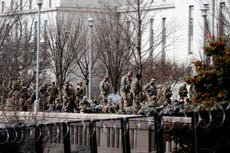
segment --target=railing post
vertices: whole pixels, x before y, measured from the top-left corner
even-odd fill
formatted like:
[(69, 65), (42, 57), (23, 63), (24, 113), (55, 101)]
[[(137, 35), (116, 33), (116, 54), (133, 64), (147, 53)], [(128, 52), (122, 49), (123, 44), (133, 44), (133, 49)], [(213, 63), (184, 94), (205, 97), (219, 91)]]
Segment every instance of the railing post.
[(42, 130), (42, 126), (40, 125), (36, 126), (35, 127), (35, 139), (34, 137), (35, 141), (35, 152), (38, 153), (43, 153), (43, 139)]
[(71, 153), (71, 149), (70, 138), (70, 128), (68, 123), (63, 123), (63, 133), (64, 147), (64, 153)]
[(90, 129), (89, 127), (90, 133), (90, 145), (91, 153), (97, 153), (97, 146), (96, 131), (96, 121), (92, 121), (91, 123), (90, 121)]
[(121, 129), (122, 141), (122, 145), (123, 153), (129, 153), (131, 152), (130, 147), (130, 142), (129, 129), (129, 125), (128, 118), (122, 118), (121, 121)]

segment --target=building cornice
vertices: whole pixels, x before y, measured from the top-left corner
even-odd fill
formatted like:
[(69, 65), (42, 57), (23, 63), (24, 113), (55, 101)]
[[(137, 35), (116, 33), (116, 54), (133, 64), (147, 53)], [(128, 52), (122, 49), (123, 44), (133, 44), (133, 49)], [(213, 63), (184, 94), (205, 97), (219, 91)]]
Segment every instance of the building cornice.
[[(56, 12), (76, 12), (74, 13), (81, 12), (98, 12), (105, 11), (108, 9), (102, 8), (82, 7), (57, 7), (53, 8), (48, 8), (48, 9), (46, 8), (42, 9), (41, 12), (42, 14)], [(10, 11), (3, 13), (0, 14), (0, 17), (5, 17), (11, 15), (23, 15), (21, 16), (28, 15), (32, 15), (37, 13), (37, 10), (36, 9), (32, 9), (30, 10), (21, 11), (15, 12), (10, 12)]]

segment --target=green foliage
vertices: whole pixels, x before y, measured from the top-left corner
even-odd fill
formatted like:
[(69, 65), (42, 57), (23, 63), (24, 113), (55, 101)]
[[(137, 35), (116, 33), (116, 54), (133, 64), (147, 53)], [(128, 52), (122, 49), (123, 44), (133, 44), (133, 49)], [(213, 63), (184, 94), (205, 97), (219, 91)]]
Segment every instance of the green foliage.
[[(230, 109), (226, 109), (225, 112), (226, 117), (223, 123), (222, 122), (223, 118), (223, 114), (221, 110), (214, 110), (211, 112), (212, 116), (212, 120), (209, 126), (207, 128), (206, 125), (208, 124), (207, 113), (206, 111), (200, 112), (200, 114), (203, 120), (200, 123), (195, 129), (192, 124), (176, 123), (174, 125), (172, 129), (171, 126), (169, 131), (167, 125), (164, 129), (165, 139), (166, 141), (170, 141), (174, 140), (180, 147), (175, 153), (194, 153), (195, 145), (196, 145), (198, 152), (207, 153), (229, 153), (230, 151), (230, 136), (229, 132), (230, 126)], [(189, 113), (191, 114), (188, 116), (193, 116), (193, 113)]]
[[(228, 102), (230, 99), (230, 88), (229, 84), (230, 78), (230, 40), (227, 38), (222, 38), (218, 40), (211, 38), (208, 42), (204, 49), (206, 57), (204, 61), (197, 61), (193, 63), (195, 67), (197, 73), (196, 75), (186, 79), (186, 82), (191, 85), (192, 96), (192, 100), (194, 104), (198, 104), (197, 107), (201, 103), (205, 104), (204, 106), (208, 108), (214, 108), (213, 105), (217, 102)], [(215, 107), (215, 109), (210, 109), (211, 113), (212, 119), (208, 118), (207, 110), (199, 111), (202, 121), (197, 128), (193, 128), (189, 126), (179, 125), (181, 126), (176, 126), (169, 132), (165, 133), (166, 137), (170, 138), (174, 140), (182, 146), (176, 153), (193, 153), (194, 151), (195, 137), (197, 140), (196, 144), (200, 153), (221, 153), (230, 151), (230, 138), (229, 134), (227, 134), (230, 128), (230, 111), (228, 103), (224, 103), (223, 107)], [(210, 125), (208, 127), (202, 126), (202, 124), (207, 125), (210, 121)], [(210, 64), (210, 59), (212, 58), (213, 62), (214, 63)], [(222, 122), (223, 118), (224, 120), (223, 125)], [(220, 105), (222, 103), (217, 103)]]
[[(195, 90), (195, 95), (193, 98), (193, 102), (196, 103), (206, 103), (210, 102), (213, 103), (217, 101), (225, 101), (230, 99), (230, 88), (229, 84), (230, 76), (230, 52), (229, 39), (225, 38), (223, 38), (219, 40), (210, 39), (205, 48), (204, 47), (206, 57), (206, 61), (198, 61), (194, 62), (194, 65), (196, 69), (197, 75), (187, 79), (186, 82), (192, 85)], [(213, 62), (213, 64), (210, 64), (210, 60), (212, 56)]]

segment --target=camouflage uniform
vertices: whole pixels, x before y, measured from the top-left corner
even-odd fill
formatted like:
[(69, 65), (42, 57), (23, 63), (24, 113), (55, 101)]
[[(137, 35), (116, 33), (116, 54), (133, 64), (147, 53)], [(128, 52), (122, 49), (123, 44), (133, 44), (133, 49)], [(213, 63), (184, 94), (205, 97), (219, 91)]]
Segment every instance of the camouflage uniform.
[(155, 85), (155, 79), (151, 79), (151, 81), (145, 85), (144, 90), (148, 98), (149, 99), (147, 100), (152, 102), (153, 100), (152, 96), (153, 98), (153, 96), (157, 96), (157, 89)]
[(85, 96), (82, 100), (81, 102), (80, 100), (79, 106), (80, 112), (85, 113), (86, 113), (90, 112), (91, 108), (90, 107), (90, 103), (88, 102), (86, 97)]
[(113, 97), (109, 96), (111, 97), (108, 97), (108, 99), (107, 103), (104, 103), (102, 111), (104, 113), (117, 113), (119, 108), (117, 103), (114, 103), (113, 101)]
[(121, 108), (126, 107), (132, 106), (132, 95), (130, 90), (131, 88), (132, 77), (132, 73), (130, 70), (128, 73), (121, 78), (121, 83), (120, 94), (122, 99), (121, 102)]
[(77, 87), (75, 93), (76, 98), (75, 101), (76, 106), (79, 106), (79, 104), (83, 99), (83, 98), (86, 94), (86, 88), (83, 84), (83, 82), (79, 82), (77, 85)]
[(54, 82), (52, 82), (52, 83), (48, 88), (48, 95), (49, 95), (48, 99), (48, 103), (50, 104), (54, 103), (56, 98), (58, 97), (58, 93), (59, 93), (58, 89)]
[(20, 81), (16, 80), (12, 82), (12, 88), (9, 94), (9, 96), (11, 99), (12, 104), (14, 108), (14, 109), (19, 110), (19, 105), (20, 91), (20, 87), (19, 82)]
[(133, 110), (132, 112), (136, 114), (140, 108), (141, 107), (140, 104), (141, 99), (140, 101), (140, 99), (141, 87), (139, 83), (139, 74), (137, 74), (135, 79), (132, 80), (131, 87), (131, 91), (133, 98)]
[(190, 85), (189, 96), (191, 101), (193, 101), (197, 95), (196, 90), (194, 85)]
[(50, 109), (58, 112), (61, 112), (63, 108), (63, 104), (61, 99), (57, 97), (55, 100), (54, 105), (53, 103), (53, 107), (54, 108)]
[(116, 104), (111, 103), (107, 103), (107, 104), (103, 106), (102, 112), (105, 113), (117, 113), (118, 111), (118, 105)]
[(30, 97), (26, 100), (25, 105), (31, 109), (32, 109), (32, 105), (33, 103), (36, 99), (36, 86), (35, 81), (34, 81), (30, 83), (30, 86), (27, 90), (29, 96)]
[(5, 101), (7, 97), (7, 88), (5, 86), (5, 82), (0, 80), (1, 81), (0, 86), (0, 110), (3, 109), (4, 109), (5, 105)]
[(26, 104), (26, 100), (27, 100), (29, 96), (27, 90), (27, 88), (24, 83), (25, 82), (21, 82), (20, 85), (20, 91), (19, 106), (19, 110), (22, 111), (22, 110), (25, 111), (29, 108), (28, 107)]
[(48, 99), (47, 101), (48, 97), (48, 91), (47, 93), (48, 89), (48, 85), (49, 84), (45, 83), (40, 87), (39, 92), (40, 90), (40, 100), (41, 104), (40, 102), (41, 106), (41, 108), (44, 112), (44, 110), (48, 110), (49, 108)]
[(109, 80), (108, 82), (108, 78), (106, 75), (100, 83), (99, 90), (100, 88), (100, 94), (103, 102), (104, 102), (109, 93), (110, 85)]
[(63, 98), (63, 102), (64, 106), (63, 107), (64, 111), (70, 112), (74, 112), (72, 111), (74, 110), (76, 106), (75, 105), (75, 92), (72, 85), (68, 83), (67, 83), (64, 90), (63, 95), (64, 93)]
[(141, 88), (139, 83), (138, 74), (135, 79), (132, 80), (131, 85), (131, 90), (130, 88), (133, 98), (134, 102), (135, 101), (139, 100), (139, 95), (141, 91)]
[(187, 97), (188, 92), (186, 86), (185, 82), (179, 89), (179, 95), (181, 100), (182, 100), (186, 97)]
[(171, 86), (167, 86), (164, 93), (165, 95), (166, 102), (167, 104), (171, 104), (171, 99), (170, 99), (172, 95)]
[(157, 98), (154, 94), (154, 96), (152, 96), (152, 101), (146, 105), (149, 107), (154, 107), (159, 106), (159, 103), (157, 102)]

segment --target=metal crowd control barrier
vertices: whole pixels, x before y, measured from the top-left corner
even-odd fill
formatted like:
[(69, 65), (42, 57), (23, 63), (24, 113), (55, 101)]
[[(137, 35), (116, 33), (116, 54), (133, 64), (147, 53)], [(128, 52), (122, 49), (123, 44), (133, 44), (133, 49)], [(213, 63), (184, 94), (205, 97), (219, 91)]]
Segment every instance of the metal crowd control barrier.
[[(40, 112), (36, 114), (28, 112), (0, 112), (0, 153), (25, 153), (29, 152), (34, 153), (75, 153), (79, 152), (84, 153), (150, 153), (167, 153), (174, 152), (180, 149), (180, 144), (173, 141), (164, 140), (164, 133), (173, 130), (176, 123), (185, 123), (190, 125), (193, 132), (193, 153), (201, 153), (199, 144), (201, 130), (207, 128), (212, 125), (213, 119), (217, 112), (221, 119), (218, 122), (216, 128), (222, 127), (227, 119), (229, 118), (229, 111), (230, 105), (224, 106), (220, 102), (208, 109), (203, 105), (193, 105), (189, 106), (190, 111), (183, 109), (178, 112), (174, 111), (164, 112), (169, 108), (165, 107), (159, 111), (153, 110), (144, 115), (130, 115), (108, 114), (87, 114), (65, 113), (44, 113)], [(168, 131), (164, 131), (166, 126)]]
[[(1, 136), (0, 143), (1, 146), (0, 153), (2, 148), (6, 147), (6, 148), (10, 147), (16, 150), (8, 150), (8, 152), (15, 152), (19, 147), (20, 153), (22, 150), (26, 150), (29, 152), (41, 153), (46, 152), (62, 152), (66, 153), (77, 152), (85, 152), (98, 153), (98, 145), (99, 137), (103, 137), (108, 136), (112, 141), (111, 135), (107, 135), (108, 133), (111, 134), (111, 129), (104, 124), (107, 122), (110, 127), (111, 121), (115, 123), (112, 127), (117, 132), (119, 132), (118, 141), (121, 141), (119, 145), (119, 152), (130, 153), (129, 123), (129, 119), (136, 118), (142, 118), (142, 116), (128, 115), (104, 114), (90, 114), (50, 113), (45, 114), (41, 113), (34, 114), (26, 112), (5, 112), (0, 115), (1, 121), (0, 132)], [(56, 147), (54, 151), (51, 147), (54, 143)], [(107, 143), (108, 147), (110, 145), (108, 141)], [(24, 145), (29, 143), (29, 146)], [(103, 143), (104, 140), (99, 142)], [(76, 150), (77, 147), (80, 150)], [(100, 135), (97, 134), (99, 131)], [(75, 143), (75, 148), (73, 147)], [(49, 146), (45, 146), (48, 144)]]

